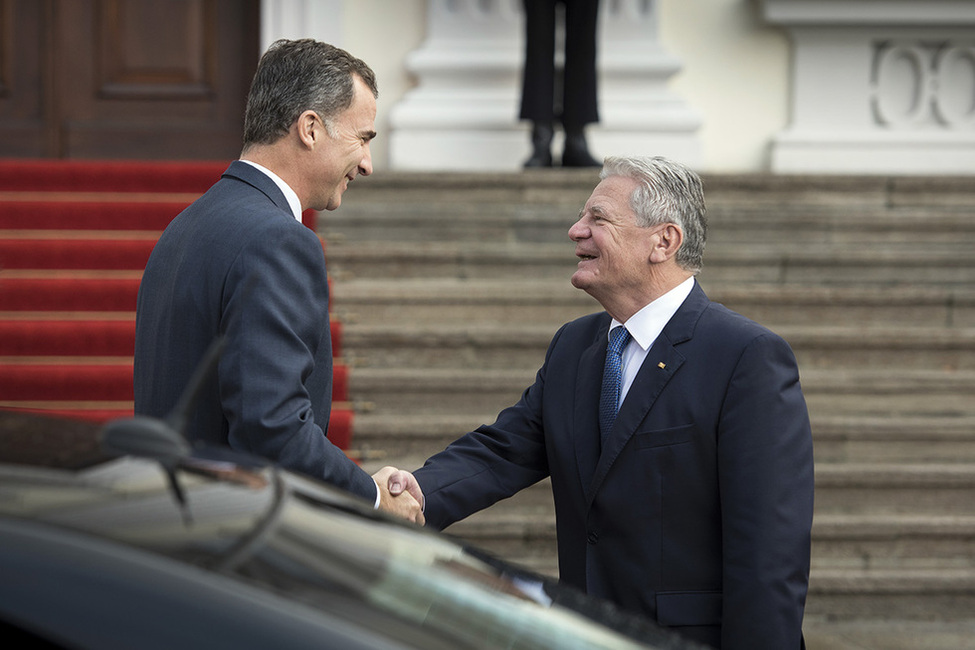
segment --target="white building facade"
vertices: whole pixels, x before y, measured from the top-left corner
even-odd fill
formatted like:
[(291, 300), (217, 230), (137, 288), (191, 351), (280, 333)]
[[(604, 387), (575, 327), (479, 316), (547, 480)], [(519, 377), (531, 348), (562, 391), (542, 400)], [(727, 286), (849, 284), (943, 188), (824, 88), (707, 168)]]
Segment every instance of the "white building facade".
[[(640, 154), (667, 155), (706, 173), (739, 173), (975, 174), (975, 0), (601, 0), (598, 47), (600, 122), (587, 130), (594, 155)], [(367, 61), (378, 74), (380, 93), (374, 160), (376, 170), (518, 170), (529, 151), (528, 125), (518, 121), (523, 43), (521, 0), (264, 0), (262, 7), (262, 48), (278, 37), (313, 37), (339, 45)]]

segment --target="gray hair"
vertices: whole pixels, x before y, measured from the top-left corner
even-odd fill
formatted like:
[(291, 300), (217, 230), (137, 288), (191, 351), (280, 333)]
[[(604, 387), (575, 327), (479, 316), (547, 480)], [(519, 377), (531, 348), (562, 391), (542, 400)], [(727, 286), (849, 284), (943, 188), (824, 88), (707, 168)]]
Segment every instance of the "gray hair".
[(676, 256), (676, 262), (682, 268), (695, 274), (701, 270), (707, 231), (707, 223), (702, 181), (696, 173), (680, 164), (662, 157), (607, 157), (600, 173), (601, 180), (614, 175), (631, 178), (640, 184), (630, 197), (630, 204), (636, 214), (637, 224), (642, 227), (650, 227), (666, 223), (676, 223), (683, 232), (683, 242)]
[(320, 117), (331, 134), (333, 126), (333, 118), (351, 106), (354, 96), (354, 76), (361, 78), (374, 96), (378, 97), (375, 75), (366, 63), (341, 49), (313, 39), (288, 40), (282, 39), (273, 43), (261, 58), (250, 88), (245, 114), (243, 144), (245, 150), (255, 144), (272, 144), (288, 133), (291, 126), (305, 110), (314, 110)]

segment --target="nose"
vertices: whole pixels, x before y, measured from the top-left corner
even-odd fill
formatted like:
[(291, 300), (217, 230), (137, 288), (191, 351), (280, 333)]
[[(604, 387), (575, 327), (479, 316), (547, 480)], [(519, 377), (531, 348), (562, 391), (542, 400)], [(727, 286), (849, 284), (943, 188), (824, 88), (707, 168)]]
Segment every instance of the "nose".
[(589, 237), (590, 232), (588, 227), (583, 222), (585, 218), (581, 217), (568, 229), (568, 235), (571, 240), (576, 242), (582, 239)]
[(364, 155), (358, 166), (359, 172), (361, 175), (366, 176), (370, 175), (373, 171), (373, 167), (371, 157), (371, 152), (369, 144), (367, 142), (364, 146)]

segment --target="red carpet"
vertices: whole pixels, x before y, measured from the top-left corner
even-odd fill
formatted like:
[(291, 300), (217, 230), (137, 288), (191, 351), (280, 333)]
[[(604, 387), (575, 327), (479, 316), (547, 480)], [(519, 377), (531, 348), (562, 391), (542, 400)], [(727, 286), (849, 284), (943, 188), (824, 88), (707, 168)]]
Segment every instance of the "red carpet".
[[(0, 408), (23, 410), (101, 422), (132, 415), (132, 357), (134, 346), (134, 314), (140, 275), (159, 234), (184, 207), (214, 184), (229, 162), (72, 161), (0, 160)], [(330, 440), (348, 450), (352, 435), (353, 415), (348, 403), (348, 369), (336, 358)], [(341, 324), (332, 322), (334, 356), (342, 355)], [(311, 210), (304, 215), (305, 224), (315, 230), (315, 213)]]
[(5, 270), (20, 269), (43, 270), (130, 270), (144, 268), (155, 243), (155, 239), (124, 240), (60, 239), (19, 239), (0, 239), (0, 262)]
[(206, 191), (220, 176), (230, 161), (92, 161), (7, 159), (0, 161), (0, 191), (33, 192), (134, 192), (172, 194), (190, 193), (199, 195)]
[(134, 312), (139, 284), (138, 274), (131, 278), (93, 278), (60, 276), (56, 277), (17, 277), (5, 272), (0, 266), (0, 312), (21, 311), (48, 311), (83, 312), (87, 311)]
[(162, 231), (172, 218), (188, 205), (188, 201), (151, 203), (127, 201), (111, 202), (39, 201), (5, 201), (0, 216), (0, 230), (139, 230)]

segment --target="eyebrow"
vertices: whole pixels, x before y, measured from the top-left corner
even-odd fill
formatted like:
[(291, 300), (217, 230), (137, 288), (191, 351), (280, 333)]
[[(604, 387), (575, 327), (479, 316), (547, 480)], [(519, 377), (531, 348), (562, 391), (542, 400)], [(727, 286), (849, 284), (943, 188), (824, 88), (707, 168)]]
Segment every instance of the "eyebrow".
[[(606, 212), (599, 204), (595, 204), (588, 209), (593, 215), (601, 217), (606, 217)], [(580, 211), (579, 215), (580, 219), (586, 212), (585, 206)]]

